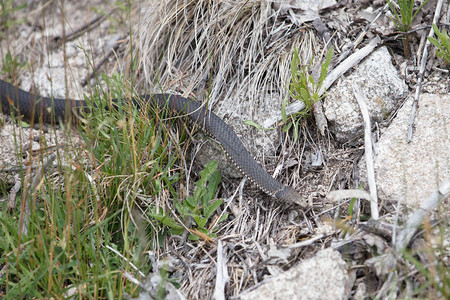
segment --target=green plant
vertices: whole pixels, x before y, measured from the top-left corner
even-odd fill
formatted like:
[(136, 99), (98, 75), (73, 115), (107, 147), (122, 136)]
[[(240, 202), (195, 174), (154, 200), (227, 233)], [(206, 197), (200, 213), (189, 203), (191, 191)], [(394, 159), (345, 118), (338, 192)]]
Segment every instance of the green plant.
[(446, 251), (446, 238), (449, 234), (448, 226), (443, 225), (448, 221), (444, 216), (441, 224), (438, 225), (438, 234), (432, 233), (432, 227), (428, 220), (423, 223), (424, 235), (423, 243), (418, 243), (422, 246), (414, 249), (407, 250), (403, 253), (404, 259), (415, 267), (408, 267), (408, 274), (414, 268), (417, 275), (413, 276), (407, 276), (405, 280), (409, 282), (409, 285), (416, 288), (410, 290), (410, 297), (424, 297), (428, 299), (449, 299), (450, 295), (450, 272), (445, 258), (448, 254)]
[(26, 63), (20, 63), (17, 57), (13, 57), (11, 53), (7, 52), (3, 61), (1, 72), (8, 75), (12, 78), (18, 74), (18, 70), (26, 66)]
[(442, 58), (446, 63), (450, 63), (450, 38), (447, 33), (444, 29), (441, 33), (438, 28), (435, 24), (432, 25), (433, 29), (438, 38), (430, 37), (428, 37), (429, 40), (434, 46), (438, 48), (438, 52), (436, 54), (437, 56)]
[(412, 23), (415, 17), (420, 10), (426, 3), (428, 0), (423, 1), (423, 2), (414, 13), (414, 8), (415, 0), (398, 0), (397, 3), (398, 7), (393, 4), (391, 0), (386, 0), (393, 14), (394, 14), (394, 18), (391, 18), (394, 23), (399, 31), (405, 32), (409, 31), (412, 27)]
[(200, 173), (200, 178), (195, 184), (196, 188), (193, 196), (189, 196), (184, 200), (175, 204), (176, 210), (179, 216), (173, 217), (159, 208), (154, 207), (150, 215), (169, 228), (169, 234), (181, 234), (185, 227), (180, 222), (189, 222), (189, 220), (195, 221), (195, 228), (189, 228), (190, 232), (189, 239), (196, 240), (202, 237), (206, 237), (211, 238), (216, 236), (214, 232), (218, 229), (214, 225), (211, 229), (211, 225), (219, 224), (229, 216), (223, 213), (214, 223), (208, 226), (211, 217), (222, 203), (222, 199), (215, 199), (217, 188), (221, 180), (220, 172), (217, 169), (217, 161), (210, 161)]
[[(385, 0), (388, 4), (390, 9), (395, 16), (391, 19), (394, 23), (397, 29), (402, 32), (408, 32), (412, 27), (412, 23), (415, 17), (420, 10), (426, 3), (428, 0), (423, 1), (423, 2), (414, 13), (414, 8), (415, 0), (398, 0), (396, 5), (390, 0)], [(402, 41), (405, 55), (408, 59), (410, 57), (409, 44), (409, 36), (407, 33)]]
[[(139, 280), (143, 279), (142, 274), (149, 274), (152, 267), (147, 254), (149, 250), (157, 251), (159, 234), (152, 225), (159, 220), (147, 218), (146, 223), (136, 224), (145, 216), (146, 206), (151, 207), (159, 194), (166, 193), (177, 202), (181, 192), (177, 188), (182, 172), (178, 166), (179, 152), (183, 151), (185, 133), (181, 131), (179, 140), (172, 138), (171, 115), (163, 109), (156, 113), (144, 104), (139, 110), (127, 100), (131, 94), (126, 87), (124, 78), (115, 75), (101, 78), (106, 82), (105, 88), (93, 87), (90, 95), (85, 96), (88, 113), (82, 114), (77, 118), (80, 128), (78, 138), (70, 128), (66, 128), (65, 134), (59, 135), (53, 127), (47, 128), (55, 147), (47, 147), (45, 139), (40, 140), (42, 152), (56, 151), (56, 168), (50, 167), (35, 188), (28, 187), (24, 170), (21, 174), (23, 187), (16, 197), (16, 207), (11, 211), (7, 209), (7, 202), (0, 202), (0, 293), (2, 299), (54, 298), (121, 299), (127, 294), (135, 298), (140, 288), (122, 275), (127, 273)], [(18, 68), (24, 66), (13, 55), (7, 54), (3, 60), (1, 71), (14, 78)], [(22, 127), (14, 126), (14, 137), (19, 166), (23, 165), (23, 150)], [(5, 5), (11, 6), (12, 0), (1, 2), (1, 17), (10, 18), (9, 22), (0, 21), (0, 28), (13, 25), (10, 11), (5, 11)], [(4, 197), (11, 186), (2, 181), (0, 185), (0, 197)], [(33, 164), (44, 160), (47, 153), (33, 154)], [(118, 98), (121, 105), (111, 105), (111, 98)], [(89, 51), (85, 51), (87, 61), (92, 62)], [(171, 273), (166, 273), (165, 279), (172, 282)], [(21, 203), (27, 203), (29, 210), (22, 208)], [(207, 203), (211, 209), (213, 203)]]
[[(0, 209), (0, 267), (6, 269), (4, 276), (0, 276), (0, 298), (10, 299), (23, 298), (65, 298), (76, 295), (82, 298), (102, 298), (119, 299), (126, 293), (135, 296), (139, 288), (131, 282), (123, 279), (122, 270), (131, 274), (136, 278), (141, 279), (138, 271), (148, 274), (151, 267), (145, 253), (155, 245), (158, 233), (146, 228), (147, 224), (138, 227), (131, 215), (137, 211), (133, 208), (152, 201), (141, 198), (152, 199), (163, 190), (169, 191), (175, 199), (180, 198), (174, 186), (181, 176), (175, 165), (178, 157), (168, 150), (171, 143), (166, 128), (167, 121), (157, 122), (155, 115), (164, 118), (163, 112), (156, 114), (136, 107), (125, 100), (120, 106), (111, 105), (107, 93), (100, 89), (94, 90), (92, 96), (87, 98), (89, 113), (78, 116), (82, 128), (79, 132), (85, 144), (83, 148), (74, 145), (70, 129), (64, 141), (56, 139), (58, 168), (43, 177), (42, 182), (35, 190), (26, 189), (17, 197), (16, 202), (26, 201), (31, 207), (27, 220), (27, 234), (21, 233), (19, 222), (25, 212), (19, 204), (10, 216), (5, 207)], [(124, 99), (123, 77), (104, 77), (113, 98)], [(23, 149), (18, 141), (16, 148)], [(41, 149), (46, 149), (44, 140)], [(134, 264), (138, 269), (131, 267), (130, 263)]]
[(24, 23), (26, 21), (26, 17), (22, 18), (21, 20), (17, 20), (11, 17), (12, 14), (16, 11), (18, 11), (26, 7), (27, 7), (27, 1), (22, 4), (14, 6), (14, 0), (8, 0), (6, 1), (0, 1), (0, 39), (1, 39), (5, 38), (4, 33), (6, 30), (11, 28), (15, 25)]
[(291, 71), (291, 79), (289, 87), (289, 95), (295, 100), (303, 102), (305, 106), (305, 109), (290, 117), (288, 123), (288, 118), (286, 113), (287, 97), (282, 101), (282, 119), (285, 124), (283, 131), (288, 131), (293, 125), (294, 133), (294, 140), (298, 140), (298, 134), (299, 120), (304, 117), (308, 116), (313, 107), (314, 103), (322, 99), (325, 95), (325, 93), (320, 96), (319, 92), (328, 72), (328, 68), (332, 58), (334, 49), (330, 47), (327, 52), (326, 57), (321, 66), (321, 72), (318, 80), (316, 83), (310, 72), (310, 67), (312, 62), (307, 66), (300, 67), (299, 69), (300, 61), (297, 48), (294, 51), (290, 69)]
[[(357, 214), (359, 217), (359, 212), (355, 212), (355, 206), (357, 198), (351, 198), (349, 203), (348, 206), (348, 215), (351, 217), (353, 217), (354, 213), (358, 213)], [(362, 190), (364, 185), (364, 183), (360, 183), (358, 187), (359, 190)], [(361, 217), (364, 218), (364, 216)]]

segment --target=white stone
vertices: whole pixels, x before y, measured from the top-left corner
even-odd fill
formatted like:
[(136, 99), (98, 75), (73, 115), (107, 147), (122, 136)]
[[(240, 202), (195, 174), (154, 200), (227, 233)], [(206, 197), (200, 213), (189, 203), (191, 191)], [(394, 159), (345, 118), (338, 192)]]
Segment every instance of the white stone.
[(311, 299), (321, 300), (322, 299), (333, 299), (337, 300), (342, 299), (347, 299), (345, 292), (345, 286), (349, 278), (347, 273), (346, 264), (339, 253), (331, 248), (327, 248), (319, 252), (313, 257), (300, 263), (289, 270), (271, 278), (265, 281), (255, 289), (247, 291), (237, 296), (236, 299), (246, 300), (253, 299), (288, 299), (292, 300)]
[[(410, 207), (416, 207), (442, 184), (446, 179), (450, 178), (450, 95), (424, 94), (420, 96), (419, 105), (416, 117), (412, 141), (407, 144), (407, 132), (411, 110), (412, 100), (407, 101), (398, 113), (396, 117), (389, 127), (382, 135), (376, 146), (378, 152), (374, 162), (378, 194), (381, 199), (399, 201)], [(360, 167), (364, 170), (365, 163), (361, 162)]]
[(404, 82), (399, 76), (397, 71), (392, 64), (390, 55), (386, 48), (382, 47), (369, 56), (357, 67), (355, 71), (344, 78), (340, 79), (335, 86), (330, 89), (323, 104), (325, 115), (329, 122), (330, 129), (338, 141), (343, 143), (362, 135), (363, 131), (363, 123), (359, 107), (353, 93), (352, 86), (354, 82), (359, 82), (362, 86), (362, 90), (365, 96), (372, 123), (384, 121), (393, 110), (398, 100), (404, 98), (408, 92), (408, 88)]

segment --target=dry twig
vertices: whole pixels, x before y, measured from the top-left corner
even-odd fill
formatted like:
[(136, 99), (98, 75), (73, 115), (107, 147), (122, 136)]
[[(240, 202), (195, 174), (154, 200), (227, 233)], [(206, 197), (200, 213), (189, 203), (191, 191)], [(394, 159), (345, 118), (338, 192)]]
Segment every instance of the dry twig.
[(353, 92), (356, 99), (360, 107), (360, 108), (364, 123), (364, 132), (365, 154), (366, 161), (367, 175), (368, 182), (371, 199), (370, 206), (371, 204), (371, 214), (373, 219), (376, 220), (379, 218), (378, 207), (378, 203), (377, 192), (376, 188), (374, 167), (373, 160), (373, 148), (371, 136), (371, 125), (370, 118), (366, 103), (365, 98), (360, 86), (356, 82), (353, 85)]
[[(418, 80), (415, 93), (413, 105), (410, 117), (410, 120), (408, 129), (407, 142), (411, 142), (412, 138), (413, 128), (418, 107), (419, 97), (421, 87), (425, 70), (427, 60), (428, 56), (428, 49), (431, 43), (427, 38), (427, 40), (423, 52), (422, 56), (420, 69), (418, 77)], [(435, 25), (438, 21), (440, 16), (442, 6), (444, 1), (443, 0), (439, 0), (436, 6), (435, 14), (434, 15), (433, 22)], [(434, 31), (432, 27), (427, 37), (434, 37)]]
[(398, 237), (396, 241), (394, 246), (398, 253), (406, 248), (417, 229), (423, 222), (424, 218), (442, 202), (450, 197), (450, 180), (445, 181), (439, 188), (439, 189), (432, 193), (426, 200), (422, 201), (421, 206), (410, 215), (403, 229), (399, 232)]
[(222, 240), (219, 239), (217, 249), (217, 260), (216, 267), (217, 271), (216, 282), (214, 293), (214, 299), (219, 300), (225, 300), (225, 287), (227, 283), (229, 280), (229, 278), (227, 270), (227, 265), (226, 267), (227, 261), (226, 256), (223, 251), (223, 245)]
[[(36, 174), (33, 178), (31, 189), (33, 191), (30, 200), (34, 198), (39, 185), (41, 182), (45, 173), (52, 164), (53, 162), (56, 158), (56, 154), (51, 154), (43, 163), (39, 168), (36, 173)], [(21, 218), (22, 220), (18, 223), (21, 224), (21, 231), (26, 237), (27, 235), (28, 216), (30, 215), (30, 201), (25, 201), (25, 203), (24, 214), (21, 214)]]
[(13, 211), (15, 208), (16, 207), (15, 200), (18, 192), (22, 186), (22, 182), (20, 177), (19, 174), (14, 175), (15, 183), (13, 187), (10, 191), (9, 198), (8, 207), (9, 211)]

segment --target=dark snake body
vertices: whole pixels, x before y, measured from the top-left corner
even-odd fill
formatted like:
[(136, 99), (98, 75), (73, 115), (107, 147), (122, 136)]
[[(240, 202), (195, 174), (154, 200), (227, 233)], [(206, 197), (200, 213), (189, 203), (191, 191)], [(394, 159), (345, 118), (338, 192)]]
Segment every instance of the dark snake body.
[[(152, 105), (159, 107), (168, 107), (173, 112), (178, 115), (186, 116), (189, 121), (200, 125), (201, 129), (219, 142), (229, 157), (244, 175), (266, 193), (284, 202), (293, 203), (305, 207), (305, 203), (297, 192), (289, 186), (284, 186), (265, 171), (254, 159), (246, 149), (236, 134), (223, 120), (200, 104), (191, 100), (177, 95), (167, 94), (156, 94), (152, 95), (143, 95), (142, 99)], [(20, 89), (11, 84), (0, 80), (0, 90), (1, 108), (3, 113), (10, 113), (12, 105), (24, 119), (31, 120), (41, 120), (46, 123), (50, 123), (54, 120), (59, 121), (64, 121), (67, 102), (71, 112), (81, 112), (86, 106), (85, 100), (73, 100), (38, 96)]]

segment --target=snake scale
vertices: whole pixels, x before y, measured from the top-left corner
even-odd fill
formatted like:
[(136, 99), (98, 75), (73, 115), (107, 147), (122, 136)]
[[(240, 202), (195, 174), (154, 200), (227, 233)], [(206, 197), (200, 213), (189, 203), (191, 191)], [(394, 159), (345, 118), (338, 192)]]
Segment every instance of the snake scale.
[[(281, 201), (306, 207), (306, 203), (294, 189), (288, 186), (285, 186), (276, 180), (260, 166), (246, 149), (236, 134), (223, 120), (200, 104), (196, 102), (178, 95), (168, 94), (154, 94), (152, 95), (143, 95), (142, 99), (152, 105), (159, 107), (166, 107), (171, 110), (174, 114), (184, 116), (191, 122), (199, 124), (201, 129), (220, 143), (227, 155), (245, 176), (267, 194)], [(15, 108), (20, 116), (28, 120), (34, 118), (34, 120), (41, 120), (46, 123), (51, 123), (52, 119), (64, 121), (66, 111), (66, 105), (69, 104), (70, 112), (80, 112), (86, 105), (85, 100), (74, 100), (58, 98), (43, 97), (25, 91), (7, 82), (0, 80), (0, 90), (1, 108), (2, 112), (7, 114), (11, 112), (11, 107)]]

